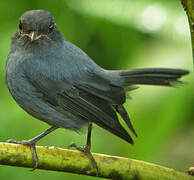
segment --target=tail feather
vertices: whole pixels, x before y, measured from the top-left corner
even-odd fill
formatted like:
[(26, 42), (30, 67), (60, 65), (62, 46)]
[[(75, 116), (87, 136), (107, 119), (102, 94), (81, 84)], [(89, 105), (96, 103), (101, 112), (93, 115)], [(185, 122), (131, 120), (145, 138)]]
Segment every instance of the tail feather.
[(128, 133), (121, 125), (119, 122), (114, 122), (114, 124), (116, 124), (115, 128), (111, 128), (113, 127), (106, 125), (108, 124), (103, 123), (95, 122), (96, 124), (112, 133), (117, 136), (129, 143), (132, 144), (134, 144), (134, 142), (132, 138)]
[(143, 69), (138, 69), (119, 71), (119, 74), (121, 78), (122, 78), (123, 86), (126, 86), (136, 84), (140, 84), (157, 85), (172, 86), (176, 83), (180, 83), (182, 82), (177, 79), (181, 78), (184, 75), (188, 74), (189, 72), (185, 70), (177, 69), (159, 68), (145, 68)]
[(128, 127), (137, 138), (137, 134), (135, 130), (136, 129), (134, 129), (129, 117), (128, 113), (127, 112), (123, 106), (124, 105), (116, 105), (115, 108), (116, 110), (121, 116), (127, 125)]

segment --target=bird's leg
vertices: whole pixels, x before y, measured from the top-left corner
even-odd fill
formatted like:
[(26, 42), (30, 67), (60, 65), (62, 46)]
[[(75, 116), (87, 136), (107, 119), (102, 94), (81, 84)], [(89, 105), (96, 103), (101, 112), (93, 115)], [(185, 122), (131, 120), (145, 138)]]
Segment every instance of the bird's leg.
[(99, 169), (97, 164), (90, 150), (91, 148), (91, 137), (92, 127), (92, 123), (90, 123), (88, 127), (87, 142), (85, 146), (81, 147), (78, 146), (74, 143), (73, 143), (68, 146), (69, 148), (73, 147), (77, 149), (79, 151), (86, 153), (90, 160), (91, 160), (92, 164), (92, 165), (97, 171), (97, 176), (99, 173)]
[(34, 164), (34, 166), (32, 170), (35, 170), (37, 168), (38, 164), (38, 157), (36, 152), (35, 143), (39, 141), (42, 138), (58, 128), (59, 127), (54, 126), (48, 129), (44, 132), (37, 136), (33, 138), (28, 140), (16, 141), (12, 139), (6, 141), (9, 143), (21, 144), (30, 146), (32, 152)]

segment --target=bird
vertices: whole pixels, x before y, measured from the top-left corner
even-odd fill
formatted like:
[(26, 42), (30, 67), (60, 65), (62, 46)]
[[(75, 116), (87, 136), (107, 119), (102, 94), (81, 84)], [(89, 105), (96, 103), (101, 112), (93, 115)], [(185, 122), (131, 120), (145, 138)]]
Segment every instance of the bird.
[(78, 47), (65, 39), (59, 30), (55, 23), (54, 18), (50, 12), (43, 10), (30, 10), (22, 14), (19, 20), (19, 24), (18, 29), (11, 39), (11, 49), (7, 58), (5, 69), (5, 82), (10, 93), (19, 106), (32, 116), (48, 124), (51, 127), (41, 134), (29, 140), (17, 141), (12, 139), (7, 142), (27, 145), (31, 147), (34, 163), (34, 169), (38, 168), (38, 159), (35, 143), (48, 134), (59, 128), (67, 129), (78, 132), (83, 126), (88, 126), (87, 142), (85, 146), (80, 147), (73, 143), (68, 147), (73, 147), (87, 154), (91, 161), (94, 168), (99, 172), (97, 164), (91, 152), (91, 135), (93, 124), (94, 123), (127, 142), (133, 144), (134, 142), (131, 136), (127, 131), (120, 123), (118, 119), (119, 114), (133, 134), (138, 136), (132, 124), (129, 116), (124, 106), (127, 98), (127, 92), (135, 89), (137, 85), (147, 85), (172, 86), (182, 82), (178, 79), (189, 73), (187, 70), (166, 68), (141, 68), (125, 70), (108, 70), (104, 69), (98, 65), (83, 51)]

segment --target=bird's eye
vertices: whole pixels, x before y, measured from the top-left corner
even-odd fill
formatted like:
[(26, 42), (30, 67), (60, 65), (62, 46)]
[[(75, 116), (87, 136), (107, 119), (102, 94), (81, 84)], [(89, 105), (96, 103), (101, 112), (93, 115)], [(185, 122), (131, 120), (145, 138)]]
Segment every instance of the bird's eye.
[(54, 29), (55, 25), (56, 24), (52, 24), (47, 28), (49, 28), (49, 32), (50, 32)]
[(19, 29), (22, 30), (22, 24), (20, 20), (19, 25)]

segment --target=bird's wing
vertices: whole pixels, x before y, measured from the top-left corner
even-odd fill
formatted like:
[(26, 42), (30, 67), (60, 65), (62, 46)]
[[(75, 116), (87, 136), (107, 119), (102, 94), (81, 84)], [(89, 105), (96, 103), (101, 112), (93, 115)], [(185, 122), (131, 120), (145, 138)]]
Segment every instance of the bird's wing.
[(123, 87), (116, 86), (112, 84), (109, 80), (104, 78), (103, 75), (99, 75), (95, 73), (91, 72), (92, 75), (88, 75), (89, 79), (85, 82), (77, 83), (77, 86), (81, 89), (88, 92), (89, 93), (101, 98), (113, 104), (122, 104), (125, 102), (126, 98), (126, 93)]
[[(60, 65), (61, 65), (59, 69), (64, 71), (67, 73), (63, 76), (67, 78), (68, 78), (70, 73), (74, 75), (69, 79), (69, 81), (73, 81), (77, 83), (79, 87), (79, 88), (88, 92), (89, 93), (99, 97), (111, 103), (116, 104), (122, 104), (125, 102), (126, 98), (125, 92), (123, 88), (115, 85), (111, 82), (110, 73), (105, 73), (108, 71), (106, 71), (100, 67), (85, 53), (79, 48), (70, 42), (66, 41), (64, 42), (63, 51), (60, 59), (61, 63)], [(64, 67), (63, 69), (61, 68)], [(118, 76), (119, 78), (119, 73)]]
[(65, 110), (64, 113), (68, 111), (70, 113), (79, 118), (88, 122), (93, 122), (112, 133), (130, 143), (134, 143), (132, 139), (125, 129), (121, 126), (119, 122), (115, 111), (112, 106), (112, 104), (105, 100), (95, 95), (95, 93), (90, 93), (90, 91), (96, 89), (85, 90), (86, 88), (84, 85), (80, 86), (79, 84), (73, 85), (66, 81), (61, 82), (53, 80), (46, 78), (39, 78), (32, 81), (33, 86), (35, 86), (37, 90), (43, 94), (42, 98), (45, 102), (50, 104), (54, 108), (57, 110), (60, 108)]

